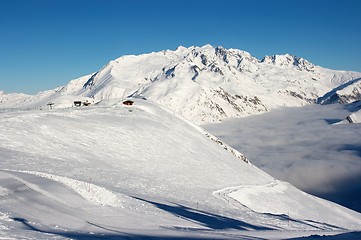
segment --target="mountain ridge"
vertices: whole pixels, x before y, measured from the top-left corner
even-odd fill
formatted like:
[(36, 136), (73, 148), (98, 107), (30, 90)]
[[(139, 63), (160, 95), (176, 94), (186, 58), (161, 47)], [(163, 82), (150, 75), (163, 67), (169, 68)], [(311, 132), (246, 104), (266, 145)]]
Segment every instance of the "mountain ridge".
[(188, 119), (198, 124), (221, 121), (226, 118), (239, 117), (265, 112), (283, 106), (300, 106), (317, 102), (319, 98), (341, 85), (360, 77), (361, 73), (356, 72), (331, 70), (317, 66), (302, 58), (288, 54), (265, 56), (261, 61), (245, 51), (236, 49), (228, 49), (221, 47), (214, 47), (208, 44), (201, 47), (178, 47), (175, 51), (167, 50), (138, 55), (125, 55), (109, 62), (99, 70), (91, 74), (71, 81), (63, 87), (55, 90), (46, 97), (37, 95), (30, 101), (26, 100), (21, 104), (14, 105), (11, 107), (26, 108), (46, 108), (46, 104), (50, 101), (55, 103), (54, 107), (71, 107), (71, 101), (65, 104), (57, 99), (64, 95), (85, 99), (94, 103), (105, 99), (135, 97), (145, 97), (169, 108)]

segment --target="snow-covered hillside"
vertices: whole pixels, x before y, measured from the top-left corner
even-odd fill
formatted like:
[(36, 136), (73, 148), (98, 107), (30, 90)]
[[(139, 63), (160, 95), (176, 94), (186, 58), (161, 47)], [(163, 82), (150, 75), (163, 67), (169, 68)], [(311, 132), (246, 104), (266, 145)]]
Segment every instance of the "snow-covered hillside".
[(361, 78), (357, 78), (357, 79), (352, 80), (345, 83), (327, 93), (323, 96), (318, 99), (318, 103), (323, 104), (342, 103), (342, 104), (351, 103), (355, 101), (361, 100)]
[(96, 106), (66, 109), (15, 111), (0, 111), (0, 238), (13, 239), (57, 239), (70, 238), (77, 239), (146, 238), (192, 238), (239, 239), (245, 236), (265, 236), (269, 239), (315, 234), (319, 230), (334, 235), (338, 231), (361, 230), (361, 214), (324, 200), (309, 195), (284, 182), (278, 181), (238, 156), (242, 156), (210, 135), (200, 128), (178, 117), (171, 112), (150, 101), (136, 99), (133, 106), (122, 105), (120, 100), (114, 99), (104, 101)]
[(361, 109), (359, 110), (358, 111), (353, 113), (346, 117), (346, 119), (339, 122), (337, 123), (346, 123), (344, 124), (351, 123), (361, 123)]
[(355, 101), (350, 104), (346, 105), (348, 110), (352, 113), (347, 116), (343, 119), (339, 121), (337, 121), (333, 124), (346, 124), (361, 123), (361, 100), (356, 100), (358, 101)]
[(256, 59), (247, 52), (235, 49), (228, 49), (206, 45), (202, 47), (180, 47), (173, 51), (169, 50), (136, 56), (124, 56), (110, 62), (97, 72), (74, 80), (62, 88), (21, 101), (0, 103), (0, 108), (45, 109), (50, 102), (56, 108), (70, 107), (74, 101), (87, 101), (93, 103), (104, 99), (117, 98), (124, 98), (130, 96), (144, 97), (169, 108), (188, 119), (196, 123), (216, 122), (229, 117), (247, 116), (251, 114), (260, 113), (282, 106), (299, 106), (321, 101), (319, 98), (324, 96), (342, 84), (361, 77), (361, 73), (356, 72), (336, 71), (316, 66), (304, 59), (289, 54), (268, 56), (261, 60)]

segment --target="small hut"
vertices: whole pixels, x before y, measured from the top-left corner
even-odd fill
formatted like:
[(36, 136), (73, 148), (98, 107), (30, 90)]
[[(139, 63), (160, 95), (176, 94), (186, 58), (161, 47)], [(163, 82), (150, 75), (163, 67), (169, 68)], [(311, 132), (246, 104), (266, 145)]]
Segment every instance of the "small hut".
[(48, 105), (50, 109), (54, 109), (53, 108), (54, 103), (52, 102), (51, 102), (46, 105)]
[(130, 100), (127, 100), (123, 101), (123, 104), (128, 106), (132, 106), (134, 103), (134, 101)]
[(74, 106), (79, 107), (83, 104), (82, 103), (81, 101), (74, 101)]

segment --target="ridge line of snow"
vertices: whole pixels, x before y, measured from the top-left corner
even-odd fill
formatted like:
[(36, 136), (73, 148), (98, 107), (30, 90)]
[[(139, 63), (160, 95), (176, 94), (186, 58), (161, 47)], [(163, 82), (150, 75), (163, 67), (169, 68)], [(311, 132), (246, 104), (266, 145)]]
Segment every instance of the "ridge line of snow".
[(236, 157), (250, 165), (254, 167), (255, 167), (247, 158), (246, 156), (235, 149), (229, 145), (225, 143), (201, 127), (195, 124), (189, 120), (180, 115), (166, 107), (162, 105), (159, 105), (161, 109), (179, 118), (190, 125), (191, 126), (198, 131), (203, 134), (208, 138), (214, 142), (220, 145), (227, 151), (234, 155)]

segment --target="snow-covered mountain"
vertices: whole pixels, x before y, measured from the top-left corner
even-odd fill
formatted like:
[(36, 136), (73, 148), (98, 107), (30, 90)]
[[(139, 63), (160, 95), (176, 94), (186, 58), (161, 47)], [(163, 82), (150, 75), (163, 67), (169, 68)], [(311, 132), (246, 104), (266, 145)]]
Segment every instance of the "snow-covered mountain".
[(343, 123), (347, 124), (352, 123), (361, 123), (361, 101), (359, 100), (357, 101), (356, 101), (351, 104), (350, 105), (350, 109), (353, 113), (348, 116), (343, 120), (339, 122), (335, 123), (336, 124)]
[(351, 80), (341, 85), (327, 93), (323, 96), (318, 99), (318, 103), (323, 104), (330, 104), (335, 103), (337, 102), (342, 104), (351, 103), (355, 101), (361, 100), (361, 78), (356, 78), (358, 79)]
[(3, 108), (8, 108), (20, 106), (24, 106), (23, 105), (28, 103), (34, 96), (20, 93), (14, 93), (8, 94), (2, 91), (0, 91), (0, 106)]
[(153, 239), (252, 239), (256, 238), (279, 239), (315, 234), (334, 234), (345, 231), (361, 229), (361, 214), (305, 193), (286, 183), (277, 180), (246, 161), (242, 155), (200, 128), (179, 117), (167, 109), (148, 100), (135, 99), (134, 106), (124, 106), (121, 99), (110, 99), (89, 108), (80, 108), (0, 112), (0, 222), (0, 239)]
[(346, 118), (346, 121), (349, 123), (361, 123), (361, 110), (356, 111), (358, 112), (353, 113)]
[[(145, 97), (169, 108), (188, 119), (196, 123), (217, 122), (225, 118), (244, 116), (267, 111), (282, 106), (299, 106), (323, 101), (319, 99), (342, 84), (347, 85), (349, 81), (361, 78), (361, 73), (345, 71), (336, 71), (316, 66), (304, 59), (289, 54), (268, 56), (261, 60), (256, 59), (247, 52), (235, 49), (228, 49), (206, 45), (202, 47), (179, 47), (174, 51), (169, 50), (136, 56), (124, 56), (110, 62), (98, 71), (90, 75), (73, 80), (64, 87), (29, 98), (24, 96), (20, 102), (4, 101), (0, 104), (0, 108), (17, 107), (29, 109), (38, 108), (47, 108), (47, 103), (54, 103), (54, 108), (70, 107), (74, 100), (96, 102), (104, 99), (134, 97)], [(360, 97), (356, 93), (355, 97), (348, 95), (348, 99)]]

